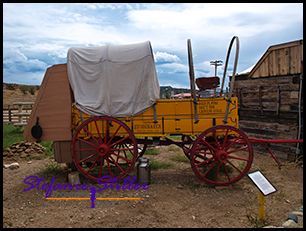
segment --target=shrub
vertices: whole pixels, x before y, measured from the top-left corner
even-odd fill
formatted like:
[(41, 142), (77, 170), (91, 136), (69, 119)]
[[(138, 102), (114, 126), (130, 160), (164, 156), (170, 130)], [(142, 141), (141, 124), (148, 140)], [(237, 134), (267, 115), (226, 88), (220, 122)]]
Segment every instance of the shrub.
[(16, 88), (16, 86), (12, 84), (6, 84), (6, 89), (11, 90), (15, 90)]
[(34, 86), (29, 86), (28, 91), (29, 89), (30, 94), (33, 95), (35, 94), (35, 90), (36, 90)]
[(23, 93), (24, 94), (26, 94), (26, 91), (28, 91), (28, 86), (24, 85), (20, 85), (19, 88)]

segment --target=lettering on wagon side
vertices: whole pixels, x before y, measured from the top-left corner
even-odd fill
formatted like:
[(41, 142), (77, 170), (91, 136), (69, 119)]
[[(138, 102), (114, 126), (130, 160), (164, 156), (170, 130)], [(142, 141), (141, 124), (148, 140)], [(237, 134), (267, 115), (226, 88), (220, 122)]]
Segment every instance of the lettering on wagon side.
[(133, 129), (136, 132), (161, 132), (162, 126), (161, 128), (161, 124), (134, 124)]
[(219, 102), (217, 101), (206, 101), (202, 102), (199, 102), (198, 104), (199, 112), (200, 114), (213, 113), (223, 113), (222, 108), (218, 108), (219, 104)]

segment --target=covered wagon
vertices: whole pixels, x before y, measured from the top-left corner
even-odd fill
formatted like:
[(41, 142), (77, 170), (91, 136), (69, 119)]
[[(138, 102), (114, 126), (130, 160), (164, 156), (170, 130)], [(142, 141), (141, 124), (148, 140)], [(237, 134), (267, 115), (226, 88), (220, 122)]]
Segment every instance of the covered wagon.
[[(192, 99), (168, 100), (159, 100), (159, 87), (151, 45), (149, 41), (130, 45), (110, 45), (94, 47), (70, 47), (67, 56), (67, 64), (54, 65), (47, 69), (23, 136), (27, 141), (54, 141), (54, 154), (56, 162), (74, 164), (83, 175), (95, 181), (106, 180), (104, 176), (115, 178), (125, 177), (133, 168), (138, 158), (143, 155), (148, 145), (167, 145), (174, 144), (180, 147), (189, 159), (193, 170), (199, 179), (211, 185), (229, 185), (241, 179), (247, 173), (251, 166), (253, 158), (253, 151), (250, 139), (239, 129), (238, 108), (237, 97), (231, 97), (232, 89), (227, 97), (196, 98), (195, 82), (200, 90), (219, 87), (219, 77), (194, 79), (193, 61), (190, 40), (187, 40), (190, 82)], [(235, 40), (237, 48), (234, 69), (234, 73), (237, 65), (239, 45), (237, 36), (233, 36), (227, 56), (222, 85), (223, 86), (230, 50)], [(172, 139), (171, 135), (181, 136), (180, 140)], [(232, 78), (231, 86), (235, 85)]]

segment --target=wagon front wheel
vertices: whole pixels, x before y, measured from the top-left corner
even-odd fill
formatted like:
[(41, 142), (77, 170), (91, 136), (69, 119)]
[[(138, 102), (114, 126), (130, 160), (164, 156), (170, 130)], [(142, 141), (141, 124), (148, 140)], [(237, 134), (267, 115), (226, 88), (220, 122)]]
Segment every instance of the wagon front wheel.
[(193, 170), (199, 179), (212, 186), (225, 186), (230, 185), (240, 180), (244, 176), (246, 175), (251, 166), (253, 159), (253, 151), (251, 143), (246, 135), (240, 130), (230, 126), (224, 125), (219, 125), (206, 130), (196, 139), (191, 150), (190, 159)]
[(72, 143), (72, 156), (75, 164), (79, 171), (85, 176), (95, 181), (105, 182), (110, 179), (121, 178), (127, 175), (132, 169), (136, 161), (137, 153), (137, 143), (135, 138), (128, 126), (121, 121), (111, 117), (96, 117), (83, 122), (75, 132)]

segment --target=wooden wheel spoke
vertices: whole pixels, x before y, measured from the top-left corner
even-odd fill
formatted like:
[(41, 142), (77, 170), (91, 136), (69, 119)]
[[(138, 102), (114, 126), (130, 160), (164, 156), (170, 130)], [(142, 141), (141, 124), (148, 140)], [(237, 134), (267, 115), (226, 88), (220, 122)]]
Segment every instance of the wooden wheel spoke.
[(228, 160), (226, 161), (238, 171), (242, 174), (243, 172), (239, 169), (232, 163)]
[(199, 166), (199, 165), (207, 163), (215, 158), (216, 157), (212, 157), (199, 163), (195, 164), (195, 166)]
[(217, 162), (216, 159), (211, 165), (202, 176), (205, 177), (205, 176), (212, 168)]
[(110, 152), (111, 154), (117, 156), (117, 157), (122, 159), (128, 162), (132, 163), (132, 161), (117, 154), (113, 152)]
[[(128, 159), (126, 151), (130, 151), (128, 152), (132, 154), (134, 153), (130, 150), (124, 150), (129, 147), (125, 144), (123, 144), (123, 147), (126, 147), (121, 150), (123, 151), (125, 158), (127, 158)], [(134, 149), (133, 147), (132, 150)], [(118, 158), (118, 157), (117, 156), (117, 158)]]
[(226, 152), (229, 154), (243, 150), (248, 148), (248, 146), (244, 146), (242, 147), (241, 147), (237, 149), (230, 151)]
[[(125, 157), (126, 159), (127, 157), (126, 151), (122, 148), (125, 146), (125, 144), (119, 144), (119, 147), (121, 147), (121, 149), (117, 150), (117, 153), (116, 154), (120, 156), (121, 156), (122, 152)], [(116, 161), (120, 160), (119, 159), (119, 158), (117, 155)], [(111, 151), (113, 151), (112, 149)]]
[(235, 159), (244, 161), (248, 161), (247, 162), (251, 160), (243, 158), (240, 157), (232, 156), (231, 156), (227, 156), (227, 158)]
[(95, 153), (79, 161), (78, 163), (81, 163), (89, 159), (98, 154), (98, 152)]
[(202, 139), (202, 141), (208, 145), (215, 153), (217, 150), (209, 144), (206, 140)]
[(97, 130), (100, 141), (100, 143), (103, 143), (101, 135), (99, 129), (97, 125), (96, 120), (94, 121), (95, 125), (95, 126)]
[(232, 141), (230, 145), (226, 147), (225, 151), (228, 151), (236, 142), (238, 140), (242, 137), (240, 136), (237, 137), (233, 140), (235, 141)]
[(107, 139), (109, 126), (109, 120), (107, 120), (106, 123), (105, 135), (104, 139), (104, 143), (107, 143)]
[(135, 149), (133, 148), (113, 148), (109, 150), (116, 151), (125, 151), (129, 150), (130, 151)]
[(218, 162), (217, 172), (216, 173), (215, 182), (217, 182), (220, 169), (220, 166), (221, 162)]
[(101, 174), (104, 162), (104, 156), (102, 156), (100, 166), (98, 178), (99, 180), (101, 178)]
[(195, 150), (196, 151), (206, 150), (210, 150), (209, 147), (202, 145), (198, 145)]
[(78, 137), (76, 137), (76, 139), (88, 144), (97, 148), (98, 148), (98, 146), (85, 140)]
[(116, 145), (130, 137), (130, 135), (126, 136), (123, 138), (110, 145), (110, 147), (114, 147), (112, 146)]
[(215, 130), (213, 130), (214, 137), (215, 139), (215, 143), (217, 144), (217, 148), (219, 151), (220, 147), (217, 136)]
[(224, 162), (222, 163), (223, 165), (228, 179), (228, 181), (231, 181), (228, 171)]
[(120, 129), (122, 125), (120, 123), (120, 125), (114, 133), (110, 139), (107, 143), (108, 146), (110, 143), (116, 135), (119, 130)]
[(210, 152), (209, 152), (195, 151), (195, 153), (201, 154), (214, 155), (216, 155), (214, 153)]
[(113, 162), (120, 170), (123, 174), (125, 172), (115, 160), (110, 156), (109, 157)]
[(100, 144), (96, 139), (91, 133), (91, 132), (88, 131), (85, 125), (83, 128), (95, 141), (98, 145)]
[(222, 145), (222, 149), (226, 148), (225, 147), (226, 142), (227, 140), (229, 129), (227, 129), (224, 140)]
[(96, 163), (100, 157), (99, 155), (97, 158), (91, 166), (86, 173), (88, 174), (93, 167)]
[(114, 178), (111, 170), (110, 164), (108, 158), (106, 158), (107, 165), (109, 170), (110, 175), (112, 179)]

